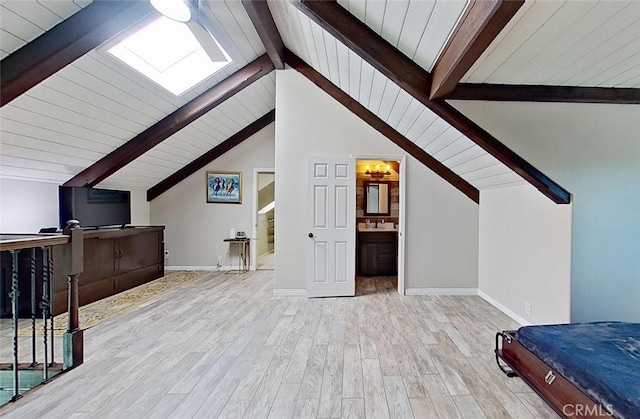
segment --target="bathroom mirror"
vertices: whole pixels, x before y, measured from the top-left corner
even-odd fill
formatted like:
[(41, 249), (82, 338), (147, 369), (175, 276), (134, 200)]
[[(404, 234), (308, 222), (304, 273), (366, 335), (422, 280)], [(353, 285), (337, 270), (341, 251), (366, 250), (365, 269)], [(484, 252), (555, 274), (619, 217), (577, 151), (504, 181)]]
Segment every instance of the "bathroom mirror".
[(365, 196), (365, 216), (373, 215), (388, 216), (390, 215), (390, 194), (389, 183), (385, 182), (364, 182)]

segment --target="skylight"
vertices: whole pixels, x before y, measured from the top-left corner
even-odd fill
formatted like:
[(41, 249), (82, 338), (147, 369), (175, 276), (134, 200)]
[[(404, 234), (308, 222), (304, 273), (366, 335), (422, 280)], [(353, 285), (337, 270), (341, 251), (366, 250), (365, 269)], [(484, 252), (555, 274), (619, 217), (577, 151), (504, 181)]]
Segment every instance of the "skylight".
[(177, 96), (183, 93), (229, 64), (231, 60), (228, 55), (218, 43), (214, 40), (227, 59), (223, 61), (212, 61), (195, 37), (187, 25), (162, 16), (147, 25), (108, 50), (109, 53)]

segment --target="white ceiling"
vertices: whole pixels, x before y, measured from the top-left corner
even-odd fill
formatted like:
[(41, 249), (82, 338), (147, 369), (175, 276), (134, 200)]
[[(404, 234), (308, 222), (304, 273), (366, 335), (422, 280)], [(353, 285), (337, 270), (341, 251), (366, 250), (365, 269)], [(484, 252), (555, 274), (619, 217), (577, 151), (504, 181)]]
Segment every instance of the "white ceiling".
[(411, 59), (425, 69), (431, 71), (452, 30), (466, 8), (467, 0), (432, 0), (408, 1), (386, 0), (338, 0), (339, 4)]
[[(0, 159), (1, 176), (9, 178), (63, 183), (244, 66), (266, 52), (241, 3), (236, 1), (207, 3), (205, 14), (216, 26), (216, 36), (234, 60), (230, 65), (183, 95), (176, 97), (111, 56), (105, 51), (119, 39), (113, 39), (82, 57), (0, 109), (1, 154)], [(263, 78), (100, 183), (99, 186), (133, 189), (148, 189), (257, 119), (275, 107), (275, 73)], [(59, 2), (52, 0), (10, 1), (1, 3), (11, 8), (15, 14), (2, 16), (2, 27), (16, 28), (18, 21), (37, 21), (44, 6)], [(88, 2), (62, 0), (78, 10)]]
[[(328, 79), (407, 138), (433, 156), (478, 189), (525, 183), (522, 178), (448, 124), (353, 52), (288, 2), (270, 1), (269, 5), (284, 42), (297, 55)], [(420, 47), (424, 41), (421, 37), (406, 38), (404, 49), (419, 52), (424, 55), (414, 54), (413, 60), (428, 63), (434, 62), (463, 10), (459, 7), (456, 14), (451, 13), (450, 6), (439, 6), (440, 3), (451, 3), (445, 0), (433, 3), (419, 1), (431, 14), (431, 19), (422, 20), (422, 29), (410, 31), (426, 33), (437, 32), (429, 26), (437, 24), (441, 44), (428, 50)], [(371, 20), (381, 22), (400, 18), (404, 13), (395, 12), (396, 7), (402, 11), (407, 8), (405, 2), (395, 1), (370, 1), (365, 3), (381, 3), (383, 14)], [(359, 7), (359, 14), (362, 10), (371, 11), (371, 7)], [(353, 9), (356, 2), (349, 2)], [(402, 19), (396, 25), (402, 27)]]
[(636, 0), (617, 0), (612, 1), (527, 1), (461, 81), (476, 83), (520, 84), (640, 88), (640, 2)]
[[(0, 177), (63, 183), (245, 65), (266, 52), (239, 0), (205, 0), (203, 13), (208, 27), (235, 60), (230, 66), (180, 97), (173, 96), (104, 52), (113, 40), (91, 52), (0, 109)], [(640, 87), (640, 1), (610, 1), (528, 1), (463, 80), (469, 82), (554, 84), (588, 86)], [(479, 189), (525, 182), (520, 177), (431, 112), (308, 18), (285, 0), (268, 0), (270, 8), (286, 46), (356, 100)], [(102, 182), (100, 186), (146, 190), (275, 107), (275, 73), (271, 73)], [(340, 4), (423, 68), (430, 70), (464, 10), (466, 0), (339, 0)], [(3, 0), (0, 6), (0, 52), (3, 58), (91, 2), (82, 0)]]
[(15, 51), (64, 20), (68, 18), (91, 3), (91, 0), (3, 0), (0, 6), (0, 59)]

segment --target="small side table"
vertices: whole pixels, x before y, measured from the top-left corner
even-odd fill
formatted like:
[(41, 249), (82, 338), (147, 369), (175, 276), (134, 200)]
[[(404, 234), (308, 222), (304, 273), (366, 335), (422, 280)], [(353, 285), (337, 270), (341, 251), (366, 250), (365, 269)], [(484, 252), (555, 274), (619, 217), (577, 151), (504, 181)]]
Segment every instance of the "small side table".
[(233, 270), (228, 271), (227, 273), (244, 273), (249, 271), (250, 251), (250, 238), (227, 238), (222, 241), (228, 242), (230, 246), (234, 244), (240, 246), (239, 250), (240, 250), (238, 270), (237, 271)]

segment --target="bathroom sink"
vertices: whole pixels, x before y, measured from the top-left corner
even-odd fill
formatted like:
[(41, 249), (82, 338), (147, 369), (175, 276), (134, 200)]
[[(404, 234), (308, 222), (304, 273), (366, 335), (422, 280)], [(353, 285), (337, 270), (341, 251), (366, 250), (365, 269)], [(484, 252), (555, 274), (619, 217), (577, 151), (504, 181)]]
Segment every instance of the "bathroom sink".
[(380, 225), (376, 228), (375, 225), (371, 225), (368, 227), (363, 223), (359, 223), (358, 226), (358, 231), (363, 232), (374, 232), (397, 231), (394, 224), (392, 223), (387, 223)]

